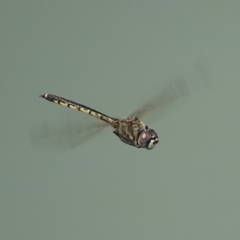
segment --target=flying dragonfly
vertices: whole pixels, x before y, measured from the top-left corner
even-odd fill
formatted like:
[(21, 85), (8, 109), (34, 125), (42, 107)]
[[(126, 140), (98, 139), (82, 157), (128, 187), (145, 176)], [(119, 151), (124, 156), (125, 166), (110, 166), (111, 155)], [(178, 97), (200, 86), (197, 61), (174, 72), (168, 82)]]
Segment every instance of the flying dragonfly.
[[(153, 149), (159, 141), (158, 135), (156, 131), (146, 125), (141, 119), (146, 115), (156, 111), (156, 110), (160, 112), (160, 115), (165, 110), (171, 105), (190, 95), (189, 89), (184, 79), (177, 81), (170, 84), (166, 87), (158, 94), (152, 98), (152, 100), (146, 103), (140, 108), (126, 118), (117, 118), (111, 117), (99, 111), (77, 102), (52, 94), (45, 93), (39, 96), (44, 99), (49, 101), (74, 110), (79, 111), (94, 117), (102, 121), (104, 123), (99, 125), (99, 131), (105, 127), (110, 125), (113, 129), (113, 133), (124, 143), (137, 148), (141, 148), (149, 150)], [(98, 132), (98, 128), (96, 123), (96, 132)]]

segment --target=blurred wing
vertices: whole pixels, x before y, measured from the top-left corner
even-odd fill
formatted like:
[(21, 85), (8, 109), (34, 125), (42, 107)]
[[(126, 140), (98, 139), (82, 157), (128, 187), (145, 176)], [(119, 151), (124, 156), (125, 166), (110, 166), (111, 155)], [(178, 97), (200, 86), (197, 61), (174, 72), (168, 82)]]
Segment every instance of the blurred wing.
[(65, 151), (74, 148), (87, 141), (91, 139), (101, 132), (104, 128), (108, 126), (108, 124), (103, 122), (99, 122), (88, 124), (80, 124), (76, 122), (59, 123), (55, 122), (50, 123), (48, 122), (44, 122), (39, 125), (32, 128), (29, 135), (30, 142), (33, 147), (39, 147), (41, 148), (61, 151)]
[(153, 122), (166, 115), (172, 107), (176, 106), (175, 107), (185, 99), (191, 95), (187, 84), (184, 78), (182, 77), (170, 83), (157, 94), (149, 101), (144, 105), (136, 111), (129, 116), (133, 117), (137, 117), (141, 119), (141, 118), (148, 119), (148, 122)]

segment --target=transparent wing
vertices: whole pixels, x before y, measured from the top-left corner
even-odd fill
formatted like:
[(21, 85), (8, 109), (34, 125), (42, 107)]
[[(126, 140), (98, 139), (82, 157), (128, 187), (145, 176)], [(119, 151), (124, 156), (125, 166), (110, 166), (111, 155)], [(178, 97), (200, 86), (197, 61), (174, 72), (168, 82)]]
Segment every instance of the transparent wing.
[(98, 122), (81, 124), (78, 122), (74, 121), (68, 121), (64, 123), (62, 122), (51, 122), (47, 121), (33, 127), (30, 131), (29, 136), (30, 142), (33, 147), (48, 149), (52, 150), (65, 151), (74, 148), (95, 137), (108, 125), (107, 123), (96, 121)]
[(181, 75), (176, 76), (167, 82), (166, 86), (156, 94), (146, 103), (141, 107), (130, 115), (132, 117), (138, 117), (146, 120), (146, 123), (151, 123), (167, 115), (178, 108), (184, 103), (189, 100), (192, 95), (210, 90), (211, 86), (210, 79), (214, 78), (213, 70), (209, 61), (205, 57), (201, 60), (196, 61), (190, 69)]
[(182, 77), (172, 81), (158, 93), (153, 96), (150, 100), (137, 110), (130, 115), (132, 117), (138, 117), (142, 119), (147, 119), (147, 121), (151, 123), (166, 115), (171, 110), (177, 106), (181, 103), (188, 97), (191, 95), (190, 92), (189, 88), (187, 83), (183, 77)]

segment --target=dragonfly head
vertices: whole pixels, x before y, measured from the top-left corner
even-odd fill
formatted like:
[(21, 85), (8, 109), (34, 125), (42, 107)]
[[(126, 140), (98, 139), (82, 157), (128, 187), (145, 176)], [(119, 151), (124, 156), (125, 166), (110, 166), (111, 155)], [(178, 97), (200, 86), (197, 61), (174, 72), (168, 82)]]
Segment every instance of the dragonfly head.
[(148, 129), (148, 127), (146, 130), (142, 131), (139, 137), (138, 142), (138, 143), (141, 147), (146, 149), (149, 150), (153, 149), (158, 142), (158, 136), (156, 132), (152, 129)]

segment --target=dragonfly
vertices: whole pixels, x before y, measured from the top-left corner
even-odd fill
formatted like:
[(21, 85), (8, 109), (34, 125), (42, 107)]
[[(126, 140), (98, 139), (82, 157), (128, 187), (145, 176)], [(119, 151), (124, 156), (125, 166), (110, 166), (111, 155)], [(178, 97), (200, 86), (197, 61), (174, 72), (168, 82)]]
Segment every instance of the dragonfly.
[[(161, 114), (173, 104), (188, 96), (190, 96), (190, 92), (187, 84), (185, 80), (181, 78), (181, 80), (173, 82), (163, 89), (150, 100), (141, 107), (125, 118), (119, 118), (111, 117), (99, 111), (85, 105), (68, 99), (57, 95), (46, 93), (39, 96), (48, 101), (89, 115), (103, 122), (103, 124), (99, 125), (99, 129), (109, 126), (113, 129), (113, 133), (124, 143), (131, 146), (148, 150), (152, 150), (159, 142), (159, 138), (157, 133), (154, 129), (150, 128), (141, 120), (145, 115), (150, 114), (157, 111)], [(95, 124), (96, 132), (98, 131), (97, 124)]]

